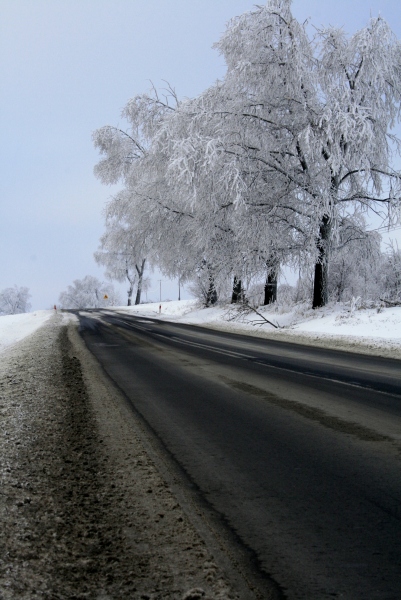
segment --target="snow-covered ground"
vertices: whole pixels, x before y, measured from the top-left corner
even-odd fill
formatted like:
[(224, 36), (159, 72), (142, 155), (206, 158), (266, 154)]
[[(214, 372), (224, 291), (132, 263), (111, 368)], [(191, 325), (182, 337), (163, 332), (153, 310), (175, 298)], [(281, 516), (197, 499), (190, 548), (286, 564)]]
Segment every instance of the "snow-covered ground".
[(50, 310), (39, 310), (34, 312), (11, 315), (0, 316), (0, 354), (6, 349), (29, 335), (35, 331), (49, 319), (54, 312)]
[[(160, 312), (158, 303), (127, 307), (117, 307), (112, 310), (171, 321), (199, 325), (219, 330), (250, 334), (259, 337), (273, 338), (307, 344), (322, 345), (401, 358), (401, 307), (383, 307), (379, 309), (362, 309), (354, 306), (334, 304), (318, 310), (313, 310), (303, 303), (290, 308), (268, 307), (259, 309), (259, 315), (254, 312), (242, 314), (230, 305), (222, 305), (205, 309), (195, 300), (162, 302)], [(32, 333), (53, 315), (53, 311), (43, 310), (18, 315), (0, 316), (0, 352)], [(279, 327), (275, 328), (262, 317)]]

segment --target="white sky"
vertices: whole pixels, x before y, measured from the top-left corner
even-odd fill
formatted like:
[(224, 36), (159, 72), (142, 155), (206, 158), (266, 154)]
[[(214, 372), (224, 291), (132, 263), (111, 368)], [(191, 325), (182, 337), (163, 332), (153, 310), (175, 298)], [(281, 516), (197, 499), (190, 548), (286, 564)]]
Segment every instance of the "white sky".
[[(225, 73), (223, 60), (211, 46), (218, 40), (230, 18), (253, 8), (255, 2), (248, 0), (0, 0), (0, 131), (0, 290), (15, 284), (31, 288), (33, 309), (48, 308), (57, 302), (59, 294), (75, 279), (91, 274), (103, 278), (103, 271), (94, 263), (93, 255), (103, 230), (102, 210), (114, 190), (100, 184), (93, 176), (93, 168), (99, 157), (92, 144), (91, 131), (107, 124), (121, 124), (120, 112), (130, 97), (147, 90), (151, 79), (159, 88), (165, 79), (175, 87), (180, 97), (197, 95)], [(293, 14), (302, 21), (309, 17), (314, 25), (339, 25), (351, 33), (365, 25), (369, 18), (380, 13), (390, 24), (397, 37), (401, 40), (401, 5), (399, 0), (293, 0)], [(176, 299), (176, 287), (164, 282), (162, 296)], [(157, 300), (159, 291), (158, 275), (152, 276), (152, 288), (147, 295)]]

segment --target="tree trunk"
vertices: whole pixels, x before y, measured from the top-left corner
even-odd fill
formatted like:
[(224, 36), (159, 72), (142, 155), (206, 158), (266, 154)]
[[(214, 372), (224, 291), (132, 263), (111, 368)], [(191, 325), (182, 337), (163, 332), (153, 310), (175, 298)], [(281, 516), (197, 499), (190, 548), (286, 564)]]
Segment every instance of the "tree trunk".
[(242, 284), (241, 280), (237, 279), (237, 277), (234, 277), (234, 278), (231, 303), (237, 303), (242, 301), (243, 299), (243, 295)]
[(209, 274), (209, 286), (206, 297), (206, 307), (216, 304), (217, 300), (217, 292), (215, 288), (214, 279), (212, 274)]
[(146, 260), (145, 257), (142, 261), (140, 269), (136, 264), (136, 268), (138, 275), (138, 283), (135, 304), (136, 305), (140, 304), (141, 298), (142, 287), (143, 277), (145, 266)]
[(264, 305), (268, 305), (273, 303), (277, 301), (277, 283), (279, 267), (278, 261), (274, 257), (272, 260), (267, 262), (266, 265), (268, 269), (264, 290)]
[(132, 304), (132, 296), (133, 292), (134, 282), (129, 280), (130, 285), (129, 286), (128, 293), (128, 297), (127, 306), (131, 306)]
[(331, 225), (330, 218), (328, 215), (324, 215), (320, 224), (319, 239), (317, 245), (319, 253), (318, 260), (315, 266), (313, 301), (312, 309), (313, 309), (325, 306), (328, 301), (328, 268), (330, 249)]

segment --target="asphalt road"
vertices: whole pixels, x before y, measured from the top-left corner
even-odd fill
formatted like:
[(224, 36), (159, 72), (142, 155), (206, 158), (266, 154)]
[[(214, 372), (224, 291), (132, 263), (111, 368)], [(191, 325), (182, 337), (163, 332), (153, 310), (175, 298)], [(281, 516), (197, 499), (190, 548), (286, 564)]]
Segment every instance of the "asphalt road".
[(401, 596), (401, 366), (399, 361), (221, 333), (205, 329), (122, 315), (106, 311), (80, 312), (81, 333), (87, 346), (161, 442), (169, 456), (179, 464), (188, 481), (236, 539), (255, 559), (254, 568), (278, 584), (283, 598), (315, 600), (338, 598), (357, 600), (398, 600)]

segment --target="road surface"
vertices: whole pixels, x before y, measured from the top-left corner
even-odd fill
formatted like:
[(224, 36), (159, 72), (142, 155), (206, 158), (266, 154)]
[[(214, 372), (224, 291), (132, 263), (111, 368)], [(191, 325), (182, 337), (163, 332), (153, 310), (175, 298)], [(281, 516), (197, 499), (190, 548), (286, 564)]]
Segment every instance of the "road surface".
[(184, 484), (196, 490), (200, 500), (220, 521), (231, 537), (253, 561), (253, 569), (278, 585), (283, 598), (317, 600), (332, 598), (359, 600), (395, 600), (401, 597), (401, 373), (399, 361), (216, 332), (206, 329), (103, 311), (79, 312), (81, 334), (87, 346), (160, 442), (170, 459), (178, 464), (184, 476)]

